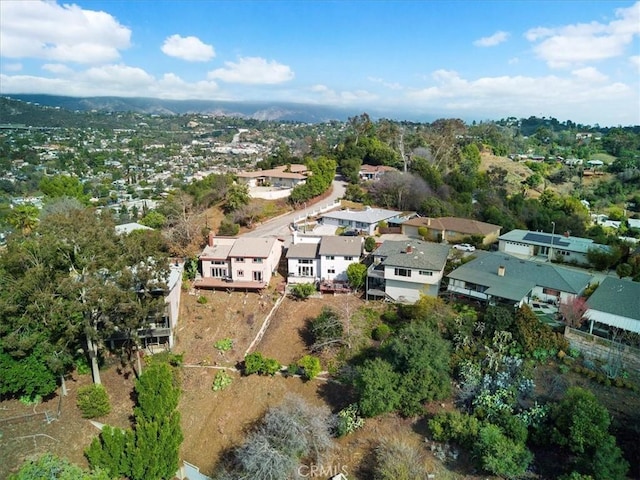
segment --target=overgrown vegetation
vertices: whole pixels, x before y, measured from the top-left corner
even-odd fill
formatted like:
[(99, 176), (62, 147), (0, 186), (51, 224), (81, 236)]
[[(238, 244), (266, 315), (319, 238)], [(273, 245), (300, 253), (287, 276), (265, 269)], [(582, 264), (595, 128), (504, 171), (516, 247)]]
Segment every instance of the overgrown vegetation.
[(78, 388), (77, 405), (81, 412), (84, 418), (91, 418), (100, 417), (106, 415), (110, 412), (111, 407), (108, 395), (106, 391), (102, 385), (89, 385)]

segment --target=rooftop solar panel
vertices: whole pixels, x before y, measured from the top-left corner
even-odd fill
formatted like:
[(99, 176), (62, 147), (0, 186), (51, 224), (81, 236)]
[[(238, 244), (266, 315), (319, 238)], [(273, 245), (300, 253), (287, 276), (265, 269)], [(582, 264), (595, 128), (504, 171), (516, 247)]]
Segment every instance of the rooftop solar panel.
[[(522, 238), (525, 240), (540, 243), (551, 245), (551, 241), (552, 235), (544, 233), (529, 232)], [(569, 246), (570, 244), (568, 241), (564, 240), (564, 237), (560, 235), (554, 235), (553, 238), (553, 245), (558, 246)]]

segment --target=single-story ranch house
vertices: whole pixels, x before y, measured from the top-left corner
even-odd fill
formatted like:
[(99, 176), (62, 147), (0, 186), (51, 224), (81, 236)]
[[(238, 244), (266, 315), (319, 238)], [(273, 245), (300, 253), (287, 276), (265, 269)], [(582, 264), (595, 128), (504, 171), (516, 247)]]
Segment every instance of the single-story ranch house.
[(423, 217), (414, 217), (402, 223), (402, 233), (413, 238), (422, 238), (418, 231), (419, 229), (423, 228), (428, 232), (424, 239), (435, 242), (455, 243), (471, 236), (479, 236), (483, 238), (482, 245), (489, 245), (497, 241), (500, 234), (501, 226), (464, 218), (454, 217), (441, 217), (437, 218)]
[(402, 216), (402, 212), (377, 208), (367, 207), (365, 210), (357, 211), (346, 209), (326, 213), (320, 216), (319, 222), (325, 225), (335, 226), (336, 228), (341, 227), (370, 235), (374, 235), (377, 227), (380, 222), (387, 222), (398, 217)]
[(292, 188), (299, 184), (305, 183), (307, 176), (307, 166), (298, 164), (293, 164), (286, 166), (280, 166), (273, 169), (248, 172), (241, 172), (236, 174), (239, 183), (243, 183), (251, 187), (270, 186), (282, 188)]
[(560, 260), (566, 263), (574, 263), (580, 265), (590, 265), (586, 255), (590, 249), (610, 250), (608, 246), (595, 243), (590, 239), (560, 234), (553, 234), (542, 232), (535, 232), (516, 229), (504, 234), (499, 237), (499, 251), (514, 255), (528, 257), (545, 257), (551, 260)]
[(570, 301), (580, 295), (593, 279), (592, 275), (553, 264), (529, 261), (499, 252), (476, 252), (477, 258), (466, 263), (457, 268), (448, 275), (449, 282), (447, 292), (491, 304), (497, 303), (520, 306), (524, 304), (529, 304), (536, 300), (557, 305)]

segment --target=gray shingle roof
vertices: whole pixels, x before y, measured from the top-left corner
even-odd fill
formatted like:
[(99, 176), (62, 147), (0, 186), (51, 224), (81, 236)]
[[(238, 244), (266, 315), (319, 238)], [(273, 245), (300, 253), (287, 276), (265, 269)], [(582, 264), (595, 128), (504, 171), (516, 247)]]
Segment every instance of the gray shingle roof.
[(350, 256), (361, 257), (363, 246), (363, 239), (360, 237), (334, 236), (323, 236), (320, 242), (319, 255), (329, 255)]
[(287, 252), (286, 258), (291, 258), (314, 259), (317, 257), (319, 247), (319, 243), (298, 243), (290, 246)]
[(607, 246), (594, 243), (593, 240), (579, 237), (567, 236), (558, 233), (552, 234), (544, 232), (534, 232), (516, 229), (499, 236), (500, 240), (524, 243), (530, 245), (545, 246), (549, 246), (553, 243), (554, 247), (565, 250), (580, 253), (587, 253), (589, 249), (608, 249)]
[(591, 309), (636, 320), (640, 320), (640, 283), (611, 277), (606, 277), (590, 297), (587, 301), (587, 306)]
[(401, 215), (402, 212), (390, 210), (374, 208), (370, 208), (365, 210), (359, 211), (343, 210), (330, 212), (320, 216), (322, 217), (329, 218), (333, 218), (341, 220), (346, 220), (370, 224), (374, 224)]
[[(575, 294), (580, 294), (592, 279), (591, 275), (576, 270), (564, 268), (553, 264), (527, 261), (510, 255), (498, 252), (477, 252), (477, 258), (459, 267), (449, 274), (449, 278), (468, 282), (489, 287), (488, 294), (512, 300), (521, 300), (531, 289), (538, 286)], [(500, 266), (505, 267), (504, 276), (498, 276), (498, 270)]]
[[(381, 264), (388, 266), (423, 269), (428, 270), (439, 271), (444, 267), (451, 248), (448, 245), (426, 242), (418, 240), (408, 240), (406, 241), (386, 241), (372, 253), (376, 257), (385, 257)], [(407, 253), (407, 245), (412, 247), (411, 253)]]

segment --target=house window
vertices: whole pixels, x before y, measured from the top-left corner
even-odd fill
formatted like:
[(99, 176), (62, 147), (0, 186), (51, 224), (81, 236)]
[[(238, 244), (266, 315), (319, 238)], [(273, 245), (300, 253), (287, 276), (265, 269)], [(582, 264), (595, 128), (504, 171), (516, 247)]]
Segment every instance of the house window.
[(364, 229), (368, 228), (368, 224), (361, 222), (356, 222), (356, 228), (363, 229)]
[(432, 271), (428, 271), (420, 270), (419, 273), (419, 275), (426, 276), (432, 276), (433, 274), (433, 272)]
[(259, 263), (259, 264), (263, 263), (263, 259), (261, 258), (253, 258), (253, 263)]
[(314, 275), (314, 271), (313, 266), (299, 266), (298, 269), (298, 276), (303, 277), (313, 277)]
[(335, 268), (329, 268), (328, 271), (329, 274), (335, 274)]
[(211, 270), (211, 276), (214, 278), (223, 278), (227, 277), (227, 268), (213, 267)]
[(325, 259), (328, 260), (335, 260), (335, 256), (331, 255), (332, 256), (326, 256)]
[(244, 263), (245, 260), (244, 257), (238, 257), (234, 260), (236, 260), (236, 262), (240, 263)]
[(310, 259), (299, 259), (298, 262), (300, 264), (312, 264), (312, 260)]
[(345, 260), (347, 261), (351, 261), (353, 260), (353, 256), (345, 256)]
[(237, 270), (237, 276), (239, 277), (243, 277), (244, 275), (244, 271), (242, 270)]
[(339, 219), (339, 225), (343, 226), (347, 226), (350, 225), (350, 221), (348, 220), (341, 219), (340, 221)]
[(256, 281), (261, 282), (263, 278), (263, 272), (259, 271), (254, 271), (253, 274), (253, 280)]
[(411, 271), (410, 269), (400, 268), (396, 268), (395, 267), (394, 272), (396, 276), (410, 277), (411, 275)]
[(226, 261), (222, 260), (215, 260), (211, 262), (213, 266), (214, 265), (226, 265)]
[(547, 288), (543, 288), (543, 294), (551, 296), (556, 296), (556, 297), (560, 296), (560, 291), (553, 289)]

